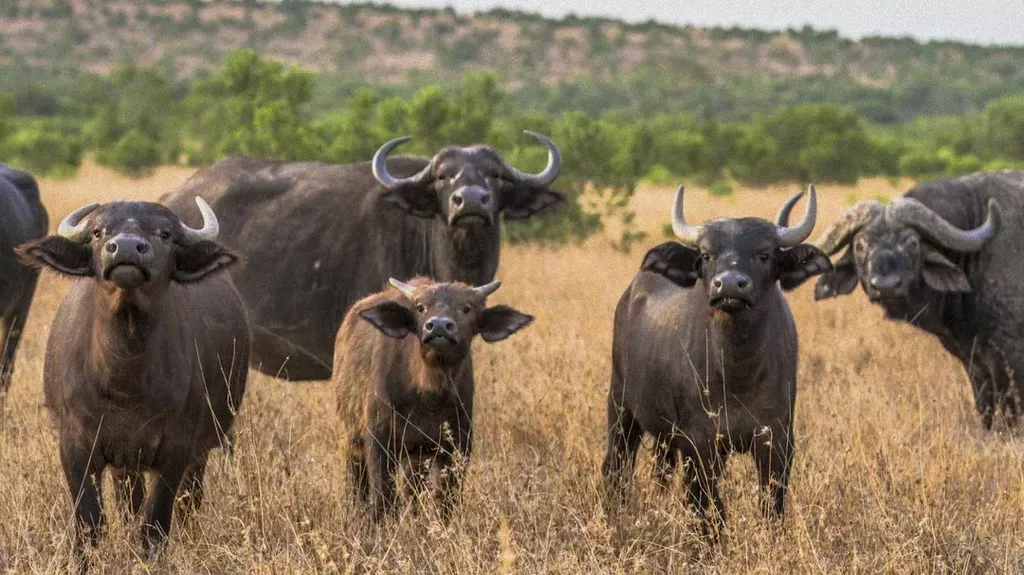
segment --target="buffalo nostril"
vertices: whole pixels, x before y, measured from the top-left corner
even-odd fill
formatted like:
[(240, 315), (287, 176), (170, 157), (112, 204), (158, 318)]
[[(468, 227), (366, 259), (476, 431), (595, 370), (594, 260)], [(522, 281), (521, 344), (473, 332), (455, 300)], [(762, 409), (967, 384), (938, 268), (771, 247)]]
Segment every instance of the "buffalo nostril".
[(737, 282), (737, 287), (741, 289), (745, 289), (749, 284), (748, 280), (744, 279), (742, 279)]
[(451, 322), (446, 322), (444, 326), (445, 328), (448, 332), (452, 332), (453, 331), (455, 327), (453, 323)]
[(463, 199), (461, 195), (453, 195), (452, 198), (452, 203), (456, 206), (461, 206), (463, 203)]
[(432, 332), (434, 329), (435, 325), (433, 322), (429, 321), (425, 324), (425, 328), (428, 332)]
[(147, 253), (149, 249), (148, 245), (144, 243), (141, 243), (137, 245), (136, 249), (139, 254), (143, 254)]
[(491, 195), (489, 194), (484, 194), (481, 198), (480, 200), (482, 205), (486, 205), (490, 203), (491, 199)]
[(112, 242), (106, 244), (105, 248), (108, 253), (112, 253), (112, 254), (117, 252), (117, 247), (116, 243)]
[(721, 288), (722, 286), (722, 282), (721, 280), (716, 278), (716, 279), (713, 280), (713, 287), (717, 288)]

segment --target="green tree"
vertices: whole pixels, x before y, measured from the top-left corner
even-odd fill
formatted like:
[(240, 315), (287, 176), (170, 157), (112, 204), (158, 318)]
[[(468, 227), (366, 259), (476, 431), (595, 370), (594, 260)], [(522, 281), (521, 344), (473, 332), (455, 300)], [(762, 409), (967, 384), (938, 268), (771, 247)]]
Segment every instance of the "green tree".
[(312, 145), (311, 136), (302, 108), (311, 98), (313, 74), (263, 59), (253, 50), (242, 50), (232, 54), (214, 76), (197, 83), (184, 102), (189, 120), (187, 130), (189, 151), (193, 162), (210, 163), (226, 155), (243, 155), (285, 160), (309, 157)]
[(1015, 96), (994, 101), (985, 108), (983, 115), (983, 130), (988, 153), (993, 156), (1015, 160), (1024, 160), (1024, 96)]
[(83, 147), (80, 137), (63, 129), (55, 119), (43, 119), (27, 122), (18, 127), (7, 140), (3, 150), (5, 155), (4, 162), (39, 175), (50, 175), (62, 177), (71, 177), (81, 162)]

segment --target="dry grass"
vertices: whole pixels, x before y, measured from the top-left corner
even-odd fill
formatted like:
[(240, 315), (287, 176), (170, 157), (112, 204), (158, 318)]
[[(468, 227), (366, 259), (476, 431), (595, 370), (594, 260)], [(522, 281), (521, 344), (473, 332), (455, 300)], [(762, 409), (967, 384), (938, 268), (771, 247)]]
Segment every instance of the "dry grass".
[[(933, 340), (908, 326), (886, 323), (861, 295), (816, 305), (806, 287), (790, 296), (801, 334), (801, 375), (796, 424), (798, 445), (785, 526), (771, 529), (758, 518), (754, 471), (744, 456), (733, 459), (724, 489), (732, 526), (720, 553), (709, 553), (696, 542), (695, 524), (678, 487), (666, 495), (652, 490), (644, 468), (632, 518), (609, 522), (601, 510), (599, 467), (604, 451), (604, 413), (614, 304), (636, 269), (641, 253), (618, 255), (599, 240), (584, 247), (507, 249), (499, 277), (507, 282), (497, 298), (538, 316), (535, 325), (497, 345), (478, 344), (477, 440), (463, 505), (448, 527), (439, 522), (431, 507), (378, 530), (348, 501), (346, 480), (338, 452), (332, 393), (327, 384), (287, 384), (254, 373), (238, 425), (238, 447), (234, 459), (214, 455), (206, 504), (193, 525), (178, 527), (158, 571), (197, 573), (251, 572), (606, 573), (714, 572), (1019, 573), (1024, 569), (1024, 478), (1021, 439), (982, 432), (962, 369)], [(68, 283), (50, 276), (43, 280), (18, 362), (18, 373), (0, 418), (0, 571), (59, 572), (69, 556), (71, 503), (60, 470), (53, 431), (41, 406), (41, 377), (46, 330)], [(146, 182), (127, 182), (90, 167), (77, 182), (43, 182), (54, 221), (88, 198), (154, 197), (187, 177), (188, 171), (169, 170)], [(717, 214), (772, 215), (788, 191), (743, 192), (731, 200), (712, 200), (696, 192), (689, 203), (694, 219)], [(99, 572), (147, 571), (136, 555), (134, 532), (114, 522), (93, 560)], [(636, 203), (641, 222), (657, 242), (671, 202), (671, 189), (641, 192)], [(824, 189), (823, 218), (832, 217), (850, 197), (851, 189)], [(868, 182), (856, 191), (860, 198), (896, 192), (883, 182)]]

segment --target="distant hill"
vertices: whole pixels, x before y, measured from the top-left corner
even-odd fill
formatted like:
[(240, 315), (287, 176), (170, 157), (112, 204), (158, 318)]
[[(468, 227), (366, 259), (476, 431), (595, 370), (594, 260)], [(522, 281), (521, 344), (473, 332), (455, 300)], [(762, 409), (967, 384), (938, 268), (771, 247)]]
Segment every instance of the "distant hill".
[(593, 112), (624, 106), (650, 115), (662, 111), (687, 111), (701, 115), (747, 116), (783, 105), (809, 101), (826, 101), (849, 105), (872, 120), (883, 123), (906, 121), (920, 114), (962, 114), (978, 110), (992, 98), (1024, 91), (1024, 47), (985, 47), (952, 42), (920, 43), (908, 38), (868, 38), (856, 41), (813, 29), (769, 31), (626, 23), (607, 19), (571, 17), (559, 20), (504, 10), (462, 15), (450, 10), (404, 10), (385, 5), (317, 3), (289, 0), (277, 3), (183, 0), (5, 0), (0, 8), (0, 73), (23, 72), (45, 79), (89, 72), (104, 73), (126, 60), (159, 67), (180, 80), (216, 70), (228, 52), (251, 47), (268, 57), (322, 73), (321, 98), (341, 97), (359, 84), (384, 85), (398, 91), (484, 69), (499, 72), (519, 99), (544, 110), (580, 108)]

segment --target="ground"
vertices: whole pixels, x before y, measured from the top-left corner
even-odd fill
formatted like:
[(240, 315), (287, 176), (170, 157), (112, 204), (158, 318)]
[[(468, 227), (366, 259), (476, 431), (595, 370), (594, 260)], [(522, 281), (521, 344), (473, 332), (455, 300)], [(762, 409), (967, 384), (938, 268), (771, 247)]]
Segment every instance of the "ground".
[[(532, 326), (499, 344), (477, 343), (477, 436), (463, 503), (449, 526), (439, 522), (432, 504), (385, 527), (375, 528), (349, 500), (329, 384), (289, 384), (254, 373), (237, 426), (237, 448), (233, 460), (218, 452), (212, 459), (206, 503), (192, 524), (176, 527), (168, 552), (160, 563), (147, 567), (137, 555), (135, 532), (115, 522), (92, 559), (96, 572), (271, 573), (299, 572), (536, 573), (813, 573), (967, 573), (1024, 571), (1024, 472), (1020, 434), (985, 433), (974, 410), (963, 369), (930, 337), (906, 325), (890, 323), (860, 294), (815, 304), (809, 285), (789, 295), (801, 340), (796, 426), (797, 448), (785, 523), (772, 528), (759, 518), (755, 473), (746, 456), (731, 460), (723, 493), (730, 510), (730, 528), (719, 552), (704, 549), (678, 483), (666, 494), (652, 488), (646, 450), (639, 480), (640, 490), (626, 517), (609, 520), (602, 511), (599, 469), (604, 452), (605, 398), (609, 382), (612, 317), (615, 303), (637, 268), (644, 249), (626, 255), (613, 251), (602, 237), (582, 246), (505, 248), (498, 276), (505, 284), (494, 298), (538, 317)], [(41, 281), (11, 390), (0, 412), (0, 572), (63, 572), (71, 546), (71, 502), (60, 470), (55, 435), (42, 404), (41, 382), (45, 341), (51, 319), (70, 282), (48, 275)], [(85, 201), (155, 197), (184, 181), (190, 170), (165, 168), (146, 181), (127, 181), (89, 165), (73, 181), (42, 181), (53, 225)], [(742, 190), (730, 199), (711, 199), (699, 190), (688, 197), (688, 215), (694, 222), (715, 215), (772, 215), (795, 186), (769, 190)], [(849, 201), (899, 193), (904, 187), (871, 180), (854, 189), (819, 185), (823, 205), (818, 231)], [(672, 189), (640, 189), (635, 204), (641, 225), (652, 234), (644, 248), (659, 241), (671, 207)]]

